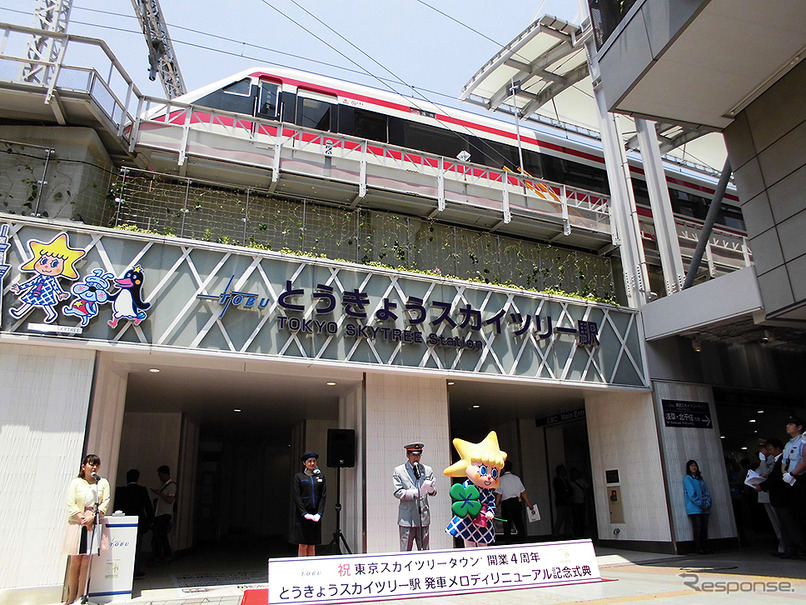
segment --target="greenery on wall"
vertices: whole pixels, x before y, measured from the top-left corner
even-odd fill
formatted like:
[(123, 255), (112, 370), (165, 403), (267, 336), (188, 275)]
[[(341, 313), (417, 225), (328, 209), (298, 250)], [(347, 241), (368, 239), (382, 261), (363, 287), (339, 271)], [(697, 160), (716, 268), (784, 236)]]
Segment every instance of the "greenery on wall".
[(110, 198), (110, 225), (119, 228), (323, 258), (353, 262), (569, 296), (604, 302), (616, 302), (611, 259), (588, 253), (409, 216), (364, 209), (350, 209), (302, 200), (283, 199), (252, 190), (232, 190), (131, 172), (122, 175), (114, 184)]

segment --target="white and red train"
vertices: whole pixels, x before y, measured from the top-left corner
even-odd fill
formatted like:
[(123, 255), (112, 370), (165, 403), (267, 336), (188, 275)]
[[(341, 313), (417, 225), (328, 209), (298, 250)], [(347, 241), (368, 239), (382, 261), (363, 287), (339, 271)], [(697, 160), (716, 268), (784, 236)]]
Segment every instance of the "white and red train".
[[(518, 135), (514, 125), (468, 112), (440, 106), (394, 93), (295, 70), (279, 68), (252, 68), (178, 97), (174, 101), (198, 107), (207, 107), (398, 146), (456, 159), (463, 152), (470, 155), (468, 161), (478, 165), (516, 170), (519, 165)], [(609, 193), (602, 151), (594, 146), (521, 127), (520, 138), (524, 170), (534, 177), (597, 193)], [(704, 220), (716, 180), (675, 171), (667, 171), (667, 180), (674, 212), (679, 218), (696, 223)], [(745, 236), (745, 228), (735, 191), (729, 191), (717, 222), (721, 229), (737, 236)], [(640, 162), (631, 162), (633, 183), (639, 214), (650, 218), (648, 196)]]

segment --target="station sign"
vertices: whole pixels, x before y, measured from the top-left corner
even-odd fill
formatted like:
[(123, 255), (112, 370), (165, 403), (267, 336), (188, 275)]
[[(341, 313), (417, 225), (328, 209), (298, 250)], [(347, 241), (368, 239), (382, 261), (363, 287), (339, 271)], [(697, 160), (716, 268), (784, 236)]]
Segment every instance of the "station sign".
[(702, 428), (707, 429), (713, 428), (713, 423), (710, 410), (710, 405), (706, 402), (695, 402), (663, 399), (662, 404), (664, 423), (666, 427)]
[(536, 292), (344, 262), (89, 227), (66, 228), (22, 217), (0, 225), (0, 285), (4, 291), (1, 331), (138, 346), (217, 351), (233, 355), (419, 369), (444, 373), (498, 376), (562, 383), (618, 385), (648, 389), (636, 310)]

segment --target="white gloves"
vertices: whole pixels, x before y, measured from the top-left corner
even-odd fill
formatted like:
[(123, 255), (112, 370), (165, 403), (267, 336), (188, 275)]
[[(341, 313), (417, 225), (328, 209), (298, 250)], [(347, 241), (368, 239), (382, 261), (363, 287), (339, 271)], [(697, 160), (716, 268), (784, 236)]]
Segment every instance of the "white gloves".
[(792, 475), (788, 472), (783, 475), (783, 480), (791, 486), (794, 486), (796, 480), (795, 476)]
[(422, 486), (422, 490), (425, 494), (432, 495), (436, 493), (434, 486), (434, 480), (425, 480)]
[(766, 457), (764, 453), (760, 452), (759, 452), (758, 456), (759, 456), (760, 461), (763, 462), (766, 460)]
[(492, 520), (494, 517), (494, 513), (490, 511), (485, 511), (484, 514), (488, 520)]
[(303, 517), (308, 520), (314, 522), (319, 522), (320, 518), (321, 518), (321, 514), (317, 513), (318, 514), (312, 514), (306, 513)]

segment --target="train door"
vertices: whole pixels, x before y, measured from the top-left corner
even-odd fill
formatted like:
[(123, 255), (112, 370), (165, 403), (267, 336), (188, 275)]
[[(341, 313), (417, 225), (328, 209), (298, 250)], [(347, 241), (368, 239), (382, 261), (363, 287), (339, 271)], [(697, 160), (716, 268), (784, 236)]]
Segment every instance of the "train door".
[(278, 84), (271, 82), (260, 80), (259, 87), (254, 115), (258, 117), (272, 120), (277, 119), (279, 102), (278, 101), (280, 88)]

